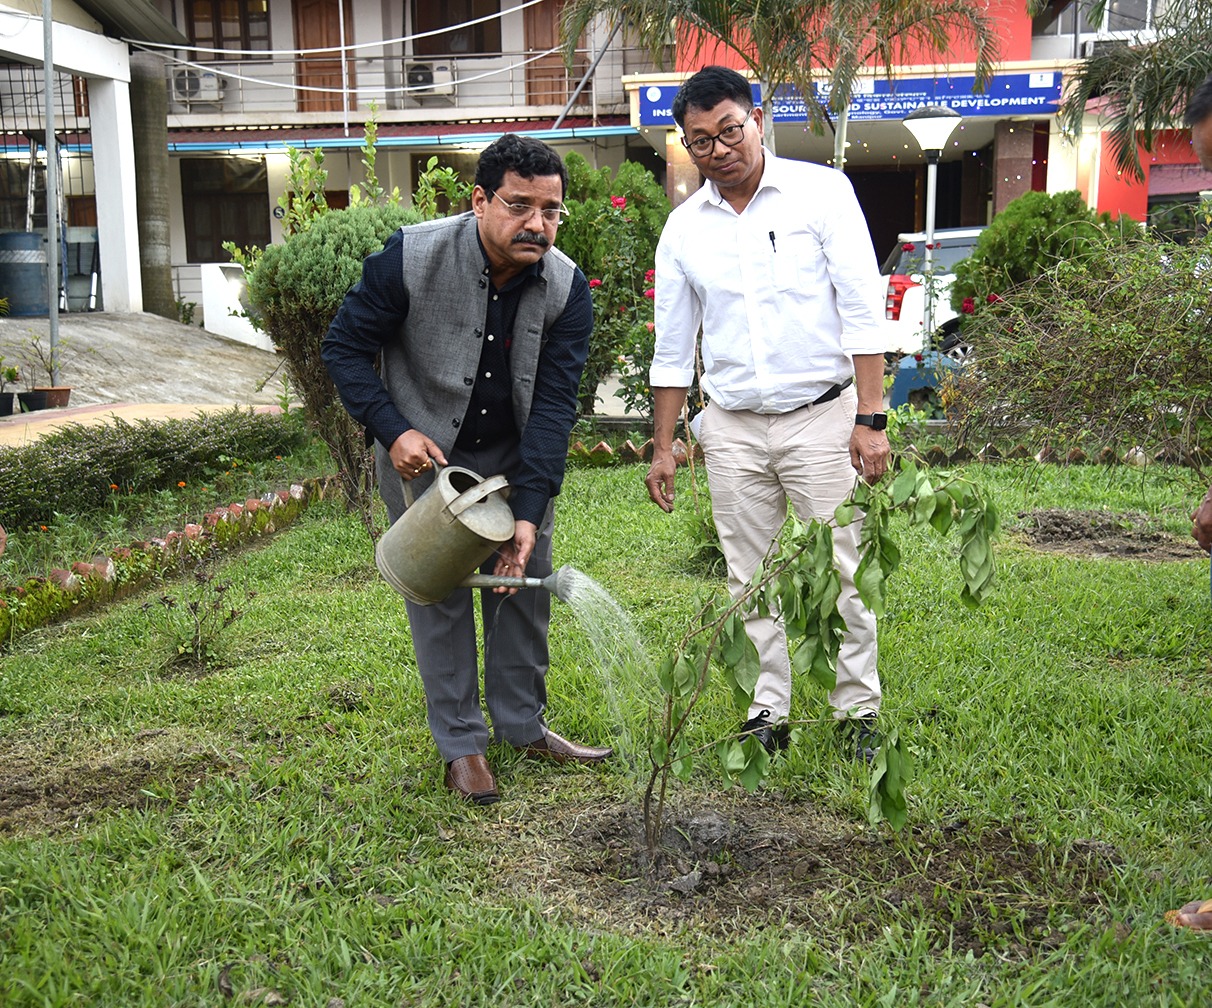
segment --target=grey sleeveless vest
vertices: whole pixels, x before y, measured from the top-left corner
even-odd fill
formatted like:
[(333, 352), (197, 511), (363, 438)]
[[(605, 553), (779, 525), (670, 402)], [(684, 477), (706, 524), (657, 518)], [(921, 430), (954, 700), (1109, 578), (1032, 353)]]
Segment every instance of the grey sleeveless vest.
[[(481, 351), (489, 281), (477, 236), (477, 219), (470, 213), (402, 228), (402, 282), (409, 298), (409, 312), (397, 340), (383, 346), (382, 379), (394, 402), (416, 429), (433, 439), (447, 454), (453, 449), (470, 400)], [(526, 284), (519, 302), (509, 355), (514, 417), (519, 431), (524, 430), (530, 411), (540, 353), (548, 331), (565, 308), (576, 268), (569, 258), (553, 247), (544, 255), (539, 281)]]

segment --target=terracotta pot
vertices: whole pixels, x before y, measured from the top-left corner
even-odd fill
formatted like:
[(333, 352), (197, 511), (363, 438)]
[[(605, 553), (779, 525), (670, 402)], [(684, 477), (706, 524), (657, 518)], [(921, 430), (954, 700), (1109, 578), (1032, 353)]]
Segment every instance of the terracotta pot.
[(10, 416), (13, 412), (14, 392), (0, 392), (0, 416)]
[(46, 408), (57, 408), (67, 406), (70, 398), (71, 387), (55, 386), (50, 387), (35, 387), (33, 391), (46, 393)]
[(17, 397), (20, 403), (22, 412), (31, 412), (47, 408), (47, 396), (45, 390), (38, 389), (18, 393)]

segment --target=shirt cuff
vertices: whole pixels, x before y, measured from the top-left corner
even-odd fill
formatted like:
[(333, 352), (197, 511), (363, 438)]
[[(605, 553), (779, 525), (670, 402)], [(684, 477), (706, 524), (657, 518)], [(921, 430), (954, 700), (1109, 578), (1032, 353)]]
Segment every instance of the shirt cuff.
[(514, 487), (509, 500), (510, 506), (516, 521), (529, 521), (537, 527), (541, 525), (549, 502), (549, 497), (541, 491), (527, 488), (520, 488)]
[(693, 368), (678, 368), (670, 366), (654, 366), (650, 368), (649, 381), (650, 386), (660, 388), (668, 387), (675, 388), (689, 387), (693, 384), (694, 374)]

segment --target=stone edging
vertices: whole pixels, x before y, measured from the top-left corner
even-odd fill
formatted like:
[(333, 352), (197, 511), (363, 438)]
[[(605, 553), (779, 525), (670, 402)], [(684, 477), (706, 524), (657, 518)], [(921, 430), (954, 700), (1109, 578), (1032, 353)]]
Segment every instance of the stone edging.
[(7, 646), (17, 635), (128, 596), (148, 585), (182, 559), (206, 547), (229, 550), (261, 536), (267, 536), (293, 523), (313, 501), (321, 500), (338, 490), (336, 476), (305, 480), (284, 490), (220, 507), (204, 515), (201, 524), (190, 524), (157, 538), (113, 550), (109, 555), (53, 570), (45, 577), (32, 577), (18, 585), (0, 585), (0, 650)]

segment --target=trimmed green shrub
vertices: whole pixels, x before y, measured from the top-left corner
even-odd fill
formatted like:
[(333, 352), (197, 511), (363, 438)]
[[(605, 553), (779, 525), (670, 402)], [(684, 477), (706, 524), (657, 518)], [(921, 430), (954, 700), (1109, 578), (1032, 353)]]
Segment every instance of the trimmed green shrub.
[(1097, 214), (1088, 208), (1076, 190), (1061, 193), (1029, 192), (1011, 202), (981, 235), (971, 256), (957, 264), (956, 279), (951, 290), (951, 306), (957, 311), (966, 312), (992, 297), (1004, 296), (1009, 289), (1034, 277), (1061, 261), (1075, 259), (1102, 248), (1110, 241), (1122, 240), (1140, 233), (1139, 225), (1125, 216), (1113, 221), (1109, 214)]
[(1184, 245), (1142, 238), (1126, 243), (1108, 243), (1076, 260), (1062, 262), (1009, 290), (1003, 300), (979, 304), (964, 324), (975, 350), (944, 397), (949, 410), (961, 421), (965, 437), (1039, 439), (1055, 448), (1118, 446), (1119, 453), (1140, 446), (1150, 454), (1206, 467), (1212, 432), (1212, 236)]
[(368, 448), (361, 427), (348, 415), (320, 357), (321, 342), (347, 291), (360, 279), (363, 259), (380, 250), (396, 228), (422, 220), (416, 211), (393, 204), (362, 204), (317, 215), (306, 228), (288, 236), (283, 244), (268, 246), (246, 271), (249, 295), (260, 325), (286, 360), (291, 383), (303, 400), (309, 423), (329, 448), (336, 463), (346, 504), (363, 515), (369, 529), (369, 502), (372, 498), (374, 479), (373, 453)]
[(54, 514), (86, 515), (110, 507), (114, 486), (142, 491), (166, 488), (201, 477), (224, 466), (224, 460), (231, 457), (263, 459), (290, 453), (305, 444), (308, 435), (295, 414), (256, 413), (249, 409), (235, 408), (188, 419), (142, 420), (132, 423), (117, 418), (111, 423), (96, 425), (69, 424), (26, 445), (0, 449), (0, 523), (13, 530), (49, 522)]

